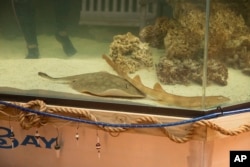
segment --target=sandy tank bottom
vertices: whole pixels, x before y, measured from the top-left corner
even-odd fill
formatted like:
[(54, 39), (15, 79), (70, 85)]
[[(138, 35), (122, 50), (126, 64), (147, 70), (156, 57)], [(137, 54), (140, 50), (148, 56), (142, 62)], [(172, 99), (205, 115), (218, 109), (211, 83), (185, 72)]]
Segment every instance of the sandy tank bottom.
[[(59, 84), (42, 78), (38, 76), (38, 72), (44, 72), (54, 77), (60, 77), (86, 73), (104, 71), (114, 74), (116, 74), (114, 70), (102, 58), (102, 54), (108, 54), (109, 50), (109, 42), (102, 42), (95, 40), (73, 37), (71, 39), (77, 49), (78, 53), (71, 57), (67, 57), (64, 53), (59, 43), (55, 40), (54, 36), (48, 35), (38, 35), (40, 54), (40, 59), (25, 59), (26, 47), (22, 36), (13, 40), (0, 39), (0, 44), (1, 48), (0, 55), (0, 91), (7, 93), (14, 94), (21, 90), (33, 90), (36, 95), (43, 94), (53, 97), (54, 96), (64, 95), (64, 97), (80, 99), (89, 98), (94, 98), (82, 94), (72, 89), (66, 84)], [(243, 75), (239, 70), (229, 69), (228, 86), (209, 85), (206, 90), (206, 95), (222, 95), (231, 99), (230, 104), (235, 104), (249, 101), (250, 97), (250, 88), (249, 90), (250, 77)], [(164, 90), (173, 94), (185, 96), (198, 96), (202, 95), (202, 86), (195, 84), (191, 84), (189, 85), (163, 85)], [(141, 78), (143, 83), (147, 86), (152, 88), (153, 86), (158, 80), (154, 69), (144, 69), (136, 72)], [(121, 99), (107, 98), (108, 100), (128, 102), (137, 102), (142, 105), (148, 105), (163, 106), (157, 102), (150, 99), (135, 99), (131, 100), (125, 99)], [(160, 54), (159, 51), (153, 50), (154, 55)], [(160, 56), (155, 56), (156, 59)], [(104, 99), (96, 97), (98, 99)]]

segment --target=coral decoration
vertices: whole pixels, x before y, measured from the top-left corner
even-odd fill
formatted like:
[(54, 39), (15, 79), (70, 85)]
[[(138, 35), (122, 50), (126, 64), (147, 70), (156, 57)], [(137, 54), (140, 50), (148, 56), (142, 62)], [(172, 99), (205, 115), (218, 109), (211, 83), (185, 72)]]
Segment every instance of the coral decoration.
[(220, 85), (227, 85), (228, 74), (228, 70), (226, 66), (222, 63), (221, 62), (214, 59), (209, 59), (207, 65), (207, 78), (208, 82), (212, 82), (216, 83)]
[(191, 31), (187, 29), (181, 28), (175, 28), (177, 29), (173, 29), (169, 30), (169, 31), (164, 39), (164, 42), (166, 50), (166, 55), (170, 58), (186, 59), (187, 58), (194, 58), (200, 50), (200, 38), (198, 34)]
[(160, 17), (159, 19), (158, 17), (154, 25), (149, 25), (145, 27), (139, 32), (139, 36), (140, 38), (143, 42), (147, 42), (149, 45), (150, 46), (158, 48), (164, 48), (164, 39), (166, 35), (169, 30), (175, 28), (178, 23), (174, 20), (173, 19), (169, 19), (166, 17)]
[[(142, 40), (149, 43), (150, 46), (160, 48), (163, 46), (165, 49), (165, 53), (160, 59), (158, 64), (156, 64), (156, 70), (158, 78), (162, 84), (187, 84), (193, 81), (201, 82), (202, 71), (203, 67), (203, 60), (206, 13), (206, 7), (204, 1), (194, 1), (188, 0), (184, 1), (180, 0), (166, 0), (173, 9), (173, 19), (163, 18), (157, 19), (154, 25), (149, 25), (142, 29), (139, 35)], [(207, 79), (208, 83), (213, 82), (220, 85), (226, 85), (228, 77), (228, 67), (231, 68), (240, 69), (245, 75), (250, 75), (250, 28), (248, 27), (250, 23), (249, 16), (250, 1), (239, 0), (239, 2), (227, 0), (215, 0), (211, 3), (209, 23), (208, 59), (207, 66)]]
[(119, 66), (122, 71), (126, 73), (133, 73), (138, 70), (143, 68), (152, 67), (153, 65), (153, 61), (152, 54), (149, 47), (147, 43), (145, 43), (141, 42), (139, 38), (128, 32), (127, 34), (114, 36), (113, 41), (110, 46), (109, 56), (111, 57), (115, 64)]
[[(202, 78), (203, 70), (202, 61), (195, 60), (191, 59), (185, 59), (181, 60), (176, 58), (170, 59), (165, 56), (164, 56), (160, 58), (160, 62), (156, 65), (156, 69), (157, 75), (161, 83), (166, 84), (183, 84), (187, 85), (192, 82), (202, 83)], [(213, 59), (209, 59), (207, 65), (207, 80), (208, 84), (211, 83), (215, 83), (221, 85), (227, 85), (228, 73), (228, 71), (225, 65)]]
[(192, 80), (195, 78), (200, 78), (201, 71), (201, 67), (199, 62), (196, 62), (191, 59), (186, 59), (182, 60), (174, 58), (172, 59), (170, 59), (165, 56), (164, 56), (162, 57), (161, 57), (159, 62), (156, 66), (156, 70), (159, 81), (163, 84), (189, 84), (191, 80)]
[[(142, 68), (149, 67), (153, 65), (152, 55), (148, 47), (165, 48), (165, 53), (160, 59), (158, 64), (156, 64), (156, 70), (158, 78), (163, 84), (187, 84), (194, 81), (201, 83), (203, 65), (202, 60), (203, 60), (205, 28), (205, 22), (206, 18), (205, 7), (205, 2), (195, 1), (193, 4), (190, 0), (184, 1), (180, 1), (166, 0), (173, 8), (173, 19), (162, 17), (158, 18), (153, 25), (149, 25), (143, 28), (139, 34), (140, 39), (130, 33), (115, 36), (113, 42), (110, 46), (110, 56), (123, 72), (128, 73), (132, 73)], [(213, 82), (220, 85), (226, 85), (228, 77), (228, 67), (239, 69), (245, 74), (250, 75), (250, 39), (249, 18), (249, 2), (240, 0), (239, 4), (228, 0), (216, 0), (211, 3), (209, 34), (208, 52), (207, 75), (207, 79), (208, 83)]]

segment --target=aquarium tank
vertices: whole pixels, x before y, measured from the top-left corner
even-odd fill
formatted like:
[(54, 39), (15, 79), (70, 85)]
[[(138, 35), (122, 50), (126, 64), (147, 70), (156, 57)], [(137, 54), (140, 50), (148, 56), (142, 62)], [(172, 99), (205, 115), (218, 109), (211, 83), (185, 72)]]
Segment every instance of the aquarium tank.
[(15, 0), (0, 2), (0, 100), (21, 101), (27, 101), (33, 99), (41, 99), (50, 104), (102, 109), (106, 110), (179, 115), (198, 114), (215, 110), (219, 107), (226, 107), (249, 104), (250, 100), (250, 1), (243, 0), (108, 0)]

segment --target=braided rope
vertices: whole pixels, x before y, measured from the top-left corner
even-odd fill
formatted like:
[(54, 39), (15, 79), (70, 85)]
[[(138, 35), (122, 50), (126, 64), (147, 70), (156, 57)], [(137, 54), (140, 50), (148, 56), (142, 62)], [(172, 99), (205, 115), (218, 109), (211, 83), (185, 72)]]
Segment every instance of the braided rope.
[[(176, 142), (177, 143), (184, 143), (192, 139), (192, 138), (194, 134), (194, 128), (191, 127), (186, 135), (182, 137), (179, 137), (175, 135), (170, 133), (166, 127), (161, 127), (163, 128), (160, 128), (163, 133), (172, 141)], [(157, 119), (153, 117), (150, 117), (146, 116), (144, 117), (138, 118), (136, 122), (138, 123), (142, 123), (147, 124), (145, 123), (158, 124), (162, 124), (162, 122), (161, 122)]]
[[(39, 127), (47, 123), (48, 117), (35, 114), (25, 112), (21, 111), (20, 111), (18, 115), (18, 121), (20, 122), (20, 126), (24, 129), (29, 129), (33, 127)], [(25, 108), (35, 109), (41, 111), (41, 112), (45, 112), (47, 109), (46, 105), (43, 101), (39, 100), (32, 100), (34, 101), (29, 101), (29, 102), (24, 104), (15, 102), (12, 104), (18, 105)], [(17, 112), (16, 110), (15, 112)]]
[(211, 129), (219, 132), (224, 135), (231, 136), (235, 136), (240, 134), (243, 133), (250, 131), (250, 124), (245, 124), (238, 127), (237, 129), (233, 130), (226, 129), (210, 121), (206, 120), (202, 120), (197, 122), (196, 121), (193, 125), (194, 127), (198, 127), (202, 126), (207, 127)]
[[(84, 109), (79, 109), (64, 107), (49, 107), (49, 110), (53, 112), (60, 113), (64, 114), (67, 113), (73, 114), (79, 116), (77, 117), (85, 118), (85, 120), (97, 121), (97, 119), (94, 115), (90, 113), (91, 112)], [(99, 128), (108, 132), (115, 132), (113, 133), (123, 132), (127, 130), (124, 128), (119, 128), (121, 127), (116, 128), (103, 126), (99, 126)]]
[[(208, 120), (202, 120), (192, 123), (191, 125), (187, 130), (186, 134), (183, 136), (178, 136), (170, 132), (168, 128), (164, 127), (159, 128), (166, 137), (173, 141), (177, 143), (184, 143), (190, 141), (196, 133), (195, 134), (196, 129), (202, 127), (209, 128), (222, 134), (228, 136), (235, 136), (245, 132), (250, 132), (250, 124), (244, 124), (233, 130), (231, 129), (226, 129)], [(64, 115), (70, 114), (83, 119), (97, 122), (97, 117), (89, 111), (85, 109), (80, 109), (65, 107), (61, 107), (47, 106), (43, 101), (39, 100), (34, 100), (27, 103), (12, 102), (12, 104), (26, 108), (40, 110), (38, 111), (43, 112), (58, 113)], [(20, 122), (20, 126), (24, 129), (29, 129), (33, 127), (39, 127), (44, 125), (48, 123), (49, 118), (48, 117), (26, 112), (20, 111), (12, 108), (18, 115), (18, 121)], [(132, 123), (138, 124), (163, 124), (157, 118), (149, 116), (145, 116), (137, 119)], [(115, 127), (101, 126), (99, 125), (98, 127), (103, 130), (109, 132), (113, 136), (118, 136), (122, 132), (129, 130), (127, 128)], [(0, 114), (6, 113), (5, 111), (10, 107), (6, 106), (0, 105)]]

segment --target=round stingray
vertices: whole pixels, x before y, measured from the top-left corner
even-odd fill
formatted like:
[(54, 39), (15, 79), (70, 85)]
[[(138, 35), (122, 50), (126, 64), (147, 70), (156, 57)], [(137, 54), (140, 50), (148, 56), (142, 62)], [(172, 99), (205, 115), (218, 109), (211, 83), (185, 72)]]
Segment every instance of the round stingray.
[(89, 73), (71, 76), (66, 77), (56, 78), (51, 77), (44, 73), (40, 72), (37, 74), (42, 77), (50, 80), (68, 84), (75, 90), (82, 93), (86, 93), (98, 96), (122, 97), (141, 98), (146, 96), (140, 91), (129, 82), (126, 80), (118, 76), (105, 72), (101, 72)]
[(74, 79), (70, 84), (70, 86), (74, 89), (79, 92), (92, 94), (97, 96), (101, 96), (122, 97), (145, 97), (145, 95), (136, 88), (130, 83), (126, 80), (115, 75), (110, 74), (106, 72), (96, 72), (98, 73), (93, 73), (83, 74), (85, 75)]

